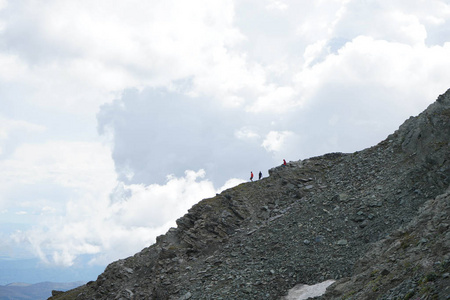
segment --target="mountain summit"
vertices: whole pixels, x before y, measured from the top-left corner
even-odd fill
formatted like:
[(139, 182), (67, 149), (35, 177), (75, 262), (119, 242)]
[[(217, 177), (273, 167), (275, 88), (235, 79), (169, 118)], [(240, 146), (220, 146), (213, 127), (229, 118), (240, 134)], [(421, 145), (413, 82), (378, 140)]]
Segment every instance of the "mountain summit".
[(376, 146), (352, 154), (334, 153), (293, 162), (269, 170), (270, 176), (257, 181), (242, 184), (196, 204), (164, 235), (158, 237), (156, 243), (131, 257), (111, 263), (96, 281), (49, 299), (280, 299), (298, 284), (313, 284), (332, 279), (337, 280), (321, 298), (326, 299), (448, 299), (450, 292), (449, 266), (450, 258), (449, 206), (450, 196), (450, 89), (418, 116), (409, 118), (398, 130)]

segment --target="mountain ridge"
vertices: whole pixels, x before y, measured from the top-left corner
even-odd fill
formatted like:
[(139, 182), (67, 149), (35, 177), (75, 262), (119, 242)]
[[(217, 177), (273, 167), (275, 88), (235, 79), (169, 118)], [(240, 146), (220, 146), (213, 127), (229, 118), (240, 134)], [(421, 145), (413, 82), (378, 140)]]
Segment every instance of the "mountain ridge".
[[(177, 220), (177, 228), (172, 228), (164, 235), (158, 237), (155, 244), (130, 257), (110, 264), (94, 282), (49, 299), (279, 299), (297, 284), (313, 284), (329, 279), (338, 280), (323, 297), (356, 299), (358, 288), (350, 289), (352, 277), (365, 272), (359, 267), (364, 256), (396, 232), (418, 218), (422, 207), (431, 199), (439, 199), (439, 203), (446, 201), (444, 195), (450, 183), (450, 89), (418, 116), (409, 118), (392, 134), (375, 146), (353, 153), (332, 153), (293, 162), (270, 169), (269, 176), (258, 181), (241, 184), (196, 204), (182, 217)], [(421, 292), (405, 288), (398, 289), (397, 294), (403, 297), (417, 295)], [(449, 267), (443, 262), (443, 270), (435, 282), (440, 284)], [(377, 285), (377, 295), (383, 299), (383, 286)], [(429, 283), (427, 297), (435, 292)], [(447, 213), (441, 223), (449, 222)], [(448, 257), (440, 257), (440, 261), (448, 261)], [(445, 249), (449, 245), (440, 243)], [(444, 204), (440, 209), (448, 209)], [(384, 251), (378, 250), (380, 257)]]

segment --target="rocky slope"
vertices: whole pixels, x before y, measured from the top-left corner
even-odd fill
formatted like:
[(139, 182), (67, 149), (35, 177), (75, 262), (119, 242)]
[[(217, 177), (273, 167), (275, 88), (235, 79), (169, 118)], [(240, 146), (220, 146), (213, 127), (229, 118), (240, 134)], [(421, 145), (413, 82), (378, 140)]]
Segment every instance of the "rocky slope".
[[(177, 220), (177, 226), (158, 238), (156, 243), (131, 257), (110, 264), (96, 281), (50, 299), (279, 299), (298, 283), (312, 284), (329, 279), (339, 279), (323, 297), (327, 299), (373, 299), (380, 296), (386, 299), (429, 297), (436, 295), (437, 299), (446, 299), (449, 291), (436, 294), (434, 290), (449, 285), (448, 270), (448, 197), (445, 193), (450, 183), (450, 89), (419, 116), (407, 120), (396, 132), (374, 147), (350, 154), (333, 153), (273, 168), (268, 178), (235, 187), (193, 206), (186, 215)], [(419, 289), (423, 286), (429, 287), (429, 293)]]
[(368, 252), (357, 262), (353, 276), (349, 278), (344, 278), (328, 289), (327, 294), (319, 299), (450, 299), (450, 233), (449, 229), (450, 215), (450, 189), (446, 193), (426, 202), (421, 208), (418, 216), (406, 226), (394, 232), (391, 236), (376, 243), (372, 249)]

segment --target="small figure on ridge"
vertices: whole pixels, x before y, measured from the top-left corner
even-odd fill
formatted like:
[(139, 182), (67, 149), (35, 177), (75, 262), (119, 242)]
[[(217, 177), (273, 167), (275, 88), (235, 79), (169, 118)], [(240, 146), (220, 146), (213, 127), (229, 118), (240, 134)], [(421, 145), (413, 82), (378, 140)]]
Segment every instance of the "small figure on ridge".
[(251, 173), (250, 180), (253, 181), (253, 172), (251, 170)]

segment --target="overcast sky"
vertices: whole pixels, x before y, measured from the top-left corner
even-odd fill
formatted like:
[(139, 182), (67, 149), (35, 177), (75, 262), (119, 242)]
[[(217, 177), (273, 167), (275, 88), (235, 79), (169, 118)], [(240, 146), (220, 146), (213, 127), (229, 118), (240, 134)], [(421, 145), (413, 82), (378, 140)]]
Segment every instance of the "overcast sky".
[(88, 0), (0, 0), (0, 257), (12, 259), (36, 257), (51, 265), (75, 266), (81, 256), (88, 256), (91, 264), (103, 265), (135, 253), (154, 242), (156, 236), (166, 232), (193, 204), (226, 188), (248, 180), (250, 171), (268, 176), (267, 170), (285, 160), (293, 161), (332, 152), (353, 152), (375, 145), (397, 129), (409, 116), (418, 114), (450, 87), (450, 2), (446, 0), (382, 0), (376, 1), (326, 0), (320, 1), (298, 0), (130, 0), (126, 1)]

